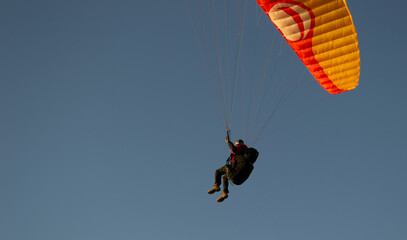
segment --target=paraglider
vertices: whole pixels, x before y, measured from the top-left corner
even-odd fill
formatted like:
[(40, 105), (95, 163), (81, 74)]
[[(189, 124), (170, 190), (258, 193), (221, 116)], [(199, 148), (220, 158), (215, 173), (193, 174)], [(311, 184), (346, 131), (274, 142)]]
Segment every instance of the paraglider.
[[(290, 84), (282, 91), (276, 88), (272, 89), (276, 94), (263, 93), (260, 91), (270, 89), (264, 85), (270, 79), (267, 75), (274, 72), (277, 61), (270, 61), (269, 54), (265, 58), (264, 64), (251, 64), (252, 69), (243, 64), (260, 58), (256, 56), (257, 51), (266, 53), (265, 45), (254, 44), (250, 51), (243, 48), (255, 41), (245, 42), (244, 36), (254, 36), (256, 40), (261, 39), (266, 35), (264, 31), (259, 31), (260, 16), (256, 16), (256, 24), (257, 30), (244, 35), (247, 5), (254, 0), (247, 0), (244, 5), (239, 1), (225, 1), (224, 10), (224, 23), (220, 24), (216, 14), (220, 12), (214, 0), (209, 6), (206, 16), (201, 13), (198, 2), (196, 1), (198, 21), (203, 33), (201, 37), (196, 37), (202, 41), (201, 50), (202, 57), (214, 91), (218, 101), (218, 105), (227, 129), (231, 128), (232, 111), (237, 98), (243, 100), (238, 109), (247, 115), (249, 119), (242, 118), (242, 132), (246, 134), (242, 137), (252, 144), (258, 140), (264, 129), (274, 115), (277, 108), (287, 95)], [(345, 0), (255, 0), (283, 37), (276, 33), (280, 39), (287, 42), (311, 74), (326, 91), (331, 94), (337, 94), (354, 89), (359, 85), (360, 67), (360, 56), (357, 35), (351, 14)], [(228, 180), (239, 186), (248, 178), (253, 170), (253, 164), (259, 154), (256, 149), (247, 147), (243, 142), (230, 143), (229, 134), (226, 140), (233, 154), (234, 163), (222, 167), (215, 172), (215, 186), (207, 192), (211, 194), (220, 191), (221, 179), (223, 175), (223, 192), (217, 201), (221, 202), (228, 197)], [(258, 120), (266, 105), (271, 113), (265, 115), (262, 125)], [(237, 79), (241, 79), (241, 95), (235, 97)], [(270, 96), (275, 104), (273, 108), (271, 104), (263, 104), (265, 99)], [(236, 44), (230, 40), (233, 32), (237, 32)], [(249, 53), (253, 53), (253, 59), (243, 61), (243, 56), (247, 57)], [(229, 10), (240, 16), (233, 18), (228, 16)], [(296, 69), (290, 64), (286, 64), (291, 72)], [(211, 26), (207, 29), (204, 20), (208, 20)], [(273, 70), (269, 71), (269, 62), (273, 66)], [(248, 73), (261, 73), (256, 77)], [(265, 66), (259, 70), (253, 70), (260, 66)], [(249, 101), (245, 102), (245, 96), (249, 96)], [(258, 131), (251, 131), (255, 125)], [(222, 31), (220, 27), (225, 27), (226, 31)], [(273, 98), (280, 92), (280, 97)], [(257, 83), (257, 88), (252, 87)], [(213, 39), (213, 45), (209, 44)], [(274, 43), (270, 43), (272, 49)]]
[(221, 196), (217, 200), (217, 202), (223, 202), (228, 196), (229, 191), (228, 188), (228, 180), (237, 185), (240, 185), (246, 181), (255, 167), (253, 165), (257, 159), (258, 155), (258, 151), (253, 148), (249, 148), (245, 145), (243, 140), (239, 139), (234, 144), (230, 141), (229, 134), (227, 134), (226, 141), (230, 150), (230, 155), (225, 165), (215, 171), (215, 183), (213, 188), (208, 191), (208, 194), (212, 194), (216, 192), (220, 191), (221, 179), (223, 175), (223, 190)]

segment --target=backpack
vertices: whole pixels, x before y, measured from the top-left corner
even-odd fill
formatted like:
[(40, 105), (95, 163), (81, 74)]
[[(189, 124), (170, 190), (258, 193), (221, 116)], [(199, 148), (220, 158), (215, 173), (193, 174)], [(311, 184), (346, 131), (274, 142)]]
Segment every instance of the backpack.
[(244, 155), (243, 153), (245, 159), (247, 160), (252, 164), (254, 164), (256, 161), (258, 157), (259, 153), (255, 148), (247, 148), (244, 153)]

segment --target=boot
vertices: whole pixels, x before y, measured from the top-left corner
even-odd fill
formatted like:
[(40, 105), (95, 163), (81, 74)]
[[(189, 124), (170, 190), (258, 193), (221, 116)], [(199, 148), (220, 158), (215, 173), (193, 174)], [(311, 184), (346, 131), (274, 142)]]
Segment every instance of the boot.
[(228, 199), (228, 195), (224, 190), (221, 195), (216, 201), (219, 202), (223, 202), (227, 197)]
[(211, 189), (206, 193), (211, 194), (212, 194), (216, 192), (220, 191), (220, 187), (216, 184), (215, 184), (212, 189)]

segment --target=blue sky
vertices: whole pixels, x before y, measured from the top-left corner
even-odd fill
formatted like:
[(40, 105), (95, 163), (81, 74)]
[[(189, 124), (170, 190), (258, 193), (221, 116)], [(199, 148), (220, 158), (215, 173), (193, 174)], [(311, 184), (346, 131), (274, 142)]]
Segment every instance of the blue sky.
[[(229, 198), (220, 204), (206, 192), (213, 184), (214, 170), (222, 165), (228, 154), (223, 121), (203, 63), (185, 1), (95, 1), (89, 0), (73, 1), (17, 1), (1, 0), (0, 5), (0, 160), (0, 238), (12, 240), (85, 239), (249, 239), (348, 239), (407, 239), (407, 171), (406, 136), (407, 108), (405, 66), (407, 30), (404, 23), (407, 3), (400, 0), (387, 5), (380, 1), (347, 0), (358, 34), (361, 55), (361, 71), (360, 84), (356, 90), (329, 97), (316, 82), (309, 81), (290, 92), (254, 146), (261, 152), (253, 174), (243, 186), (231, 186)], [(303, 68), (287, 47), (282, 53), (301, 76)], [(241, 137), (237, 126), (231, 138)], [(255, 9), (252, 1), (248, 9)]]

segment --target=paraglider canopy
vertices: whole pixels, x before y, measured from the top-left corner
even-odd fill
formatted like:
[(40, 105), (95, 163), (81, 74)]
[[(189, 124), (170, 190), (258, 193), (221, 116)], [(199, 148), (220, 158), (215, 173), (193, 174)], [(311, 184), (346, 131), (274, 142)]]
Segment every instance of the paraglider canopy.
[(360, 72), (360, 60), (357, 36), (353, 21), (345, 0), (325, 1), (327, 0), (304, 0), (300, 1), (286, 0), (257, 0), (257, 2), (284, 37), (311, 73), (326, 91), (332, 94), (340, 93), (346, 91), (356, 88), (358, 84)]

